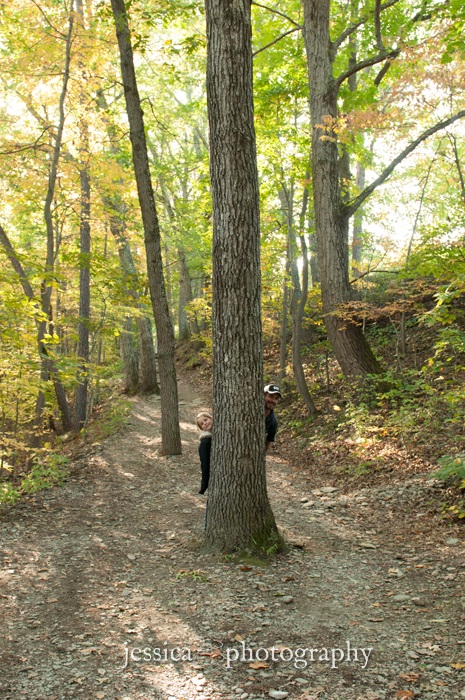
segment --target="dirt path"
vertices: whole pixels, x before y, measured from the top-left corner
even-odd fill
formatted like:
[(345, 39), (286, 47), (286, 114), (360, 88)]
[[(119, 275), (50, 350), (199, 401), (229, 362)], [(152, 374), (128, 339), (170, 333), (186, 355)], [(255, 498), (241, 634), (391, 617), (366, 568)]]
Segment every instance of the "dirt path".
[(298, 698), (326, 700), (400, 698), (464, 698), (465, 678), (464, 586), (465, 554), (464, 541), (447, 533), (430, 540), (418, 525), (425, 513), (411, 513), (411, 538), (399, 534), (397, 512), (403, 511), (410, 492), (424, 502), (431, 485), (421, 477), (404, 487), (339, 496), (337, 492), (308, 493), (304, 475), (281, 460), (278, 448), (268, 459), (270, 497), (279, 525), (296, 545), (266, 568), (197, 554), (204, 524), (205, 498), (197, 494), (200, 479), (194, 418), (202, 399), (190, 386), (180, 385), (180, 403), (183, 451), (182, 457), (159, 457), (159, 401), (136, 398), (130, 422), (123, 431), (94, 447), (75, 476), (58, 489), (36, 495), (32, 502), (16, 507), (0, 524), (3, 558), (0, 574), (0, 626), (1, 634), (0, 697), (17, 700), (74, 698), (108, 700), (219, 698)]

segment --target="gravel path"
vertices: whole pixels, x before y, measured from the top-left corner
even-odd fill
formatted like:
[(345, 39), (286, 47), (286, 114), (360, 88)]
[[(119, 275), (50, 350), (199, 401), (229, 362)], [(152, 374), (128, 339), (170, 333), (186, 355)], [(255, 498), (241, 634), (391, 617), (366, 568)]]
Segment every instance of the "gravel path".
[(292, 469), (279, 457), (279, 447), (268, 458), (270, 496), (278, 524), (293, 546), (268, 566), (198, 554), (204, 521), (205, 497), (197, 495), (200, 479), (194, 418), (201, 401), (190, 386), (179, 386), (183, 456), (166, 458), (159, 455), (159, 400), (135, 398), (131, 419), (123, 431), (85, 452), (74, 474), (61, 488), (36, 494), (32, 500), (14, 507), (0, 524), (2, 555), (0, 574), (0, 698), (19, 700), (72, 698), (108, 700), (219, 698), (301, 698), (305, 700), (375, 700), (385, 698), (465, 698), (465, 600), (464, 594), (465, 548), (462, 535), (429, 524), (426, 503), (437, 485), (421, 475), (408, 484), (342, 495), (322, 484), (319, 491), (306, 492), (304, 473)]

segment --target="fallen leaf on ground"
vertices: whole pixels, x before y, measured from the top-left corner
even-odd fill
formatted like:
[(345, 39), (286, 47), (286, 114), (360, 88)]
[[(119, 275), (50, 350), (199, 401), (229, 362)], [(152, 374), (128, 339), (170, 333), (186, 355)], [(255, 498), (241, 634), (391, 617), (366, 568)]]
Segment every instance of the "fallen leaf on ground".
[(419, 671), (418, 673), (414, 672), (408, 672), (406, 673), (400, 673), (398, 677), (408, 682), (412, 682), (414, 683), (418, 681), (422, 674)]
[(249, 664), (249, 668), (256, 669), (263, 668), (267, 668), (268, 664), (258, 661), (252, 662), (254, 663)]
[(401, 691), (397, 691), (394, 695), (395, 698), (398, 698), (398, 700), (409, 700), (409, 699), (414, 697), (414, 693), (408, 690), (399, 690)]

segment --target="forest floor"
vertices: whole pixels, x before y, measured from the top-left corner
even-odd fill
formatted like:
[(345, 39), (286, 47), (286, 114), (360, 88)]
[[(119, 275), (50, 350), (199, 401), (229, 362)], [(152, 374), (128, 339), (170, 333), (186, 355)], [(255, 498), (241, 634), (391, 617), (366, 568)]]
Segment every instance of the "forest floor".
[(9, 509), (1, 521), (0, 618), (1, 637), (0, 694), (6, 700), (59, 700), (66, 698), (130, 700), (156, 698), (160, 700), (286, 698), (337, 700), (465, 697), (465, 541), (460, 526), (451, 526), (427, 511), (428, 498), (436, 498), (440, 485), (418, 469), (408, 478), (352, 487), (308, 476), (298, 451), (279, 441), (267, 458), (269, 493), (277, 523), (292, 547), (267, 565), (198, 553), (204, 526), (206, 498), (197, 494), (200, 481), (195, 414), (209, 401), (196, 384), (180, 383), (180, 415), (183, 445), (182, 457), (160, 456), (160, 414), (158, 398), (134, 398), (129, 422), (120, 432), (75, 454), (70, 475), (62, 487), (40, 492)]

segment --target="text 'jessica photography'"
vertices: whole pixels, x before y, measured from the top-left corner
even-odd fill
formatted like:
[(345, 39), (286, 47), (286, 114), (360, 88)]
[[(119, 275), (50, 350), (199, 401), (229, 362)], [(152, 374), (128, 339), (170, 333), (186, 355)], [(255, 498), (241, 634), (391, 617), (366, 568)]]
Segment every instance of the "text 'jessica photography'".
[[(259, 662), (264, 663), (292, 663), (296, 669), (303, 669), (312, 663), (322, 663), (329, 664), (331, 669), (336, 669), (340, 663), (358, 663), (364, 671), (367, 667), (373, 647), (363, 648), (353, 647), (350, 641), (345, 641), (341, 647), (298, 647), (294, 649), (289, 647), (279, 646), (251, 648), (246, 646), (246, 642), (242, 641), (240, 647), (227, 647), (218, 653), (218, 657), (224, 660), (227, 668), (232, 668), (234, 664)], [(124, 664), (121, 669), (125, 669), (131, 661), (136, 663), (153, 662), (163, 664), (177, 663), (187, 661), (192, 662), (196, 652), (187, 647), (168, 647), (166, 643), (161, 647), (130, 647), (126, 641), (124, 652)]]

